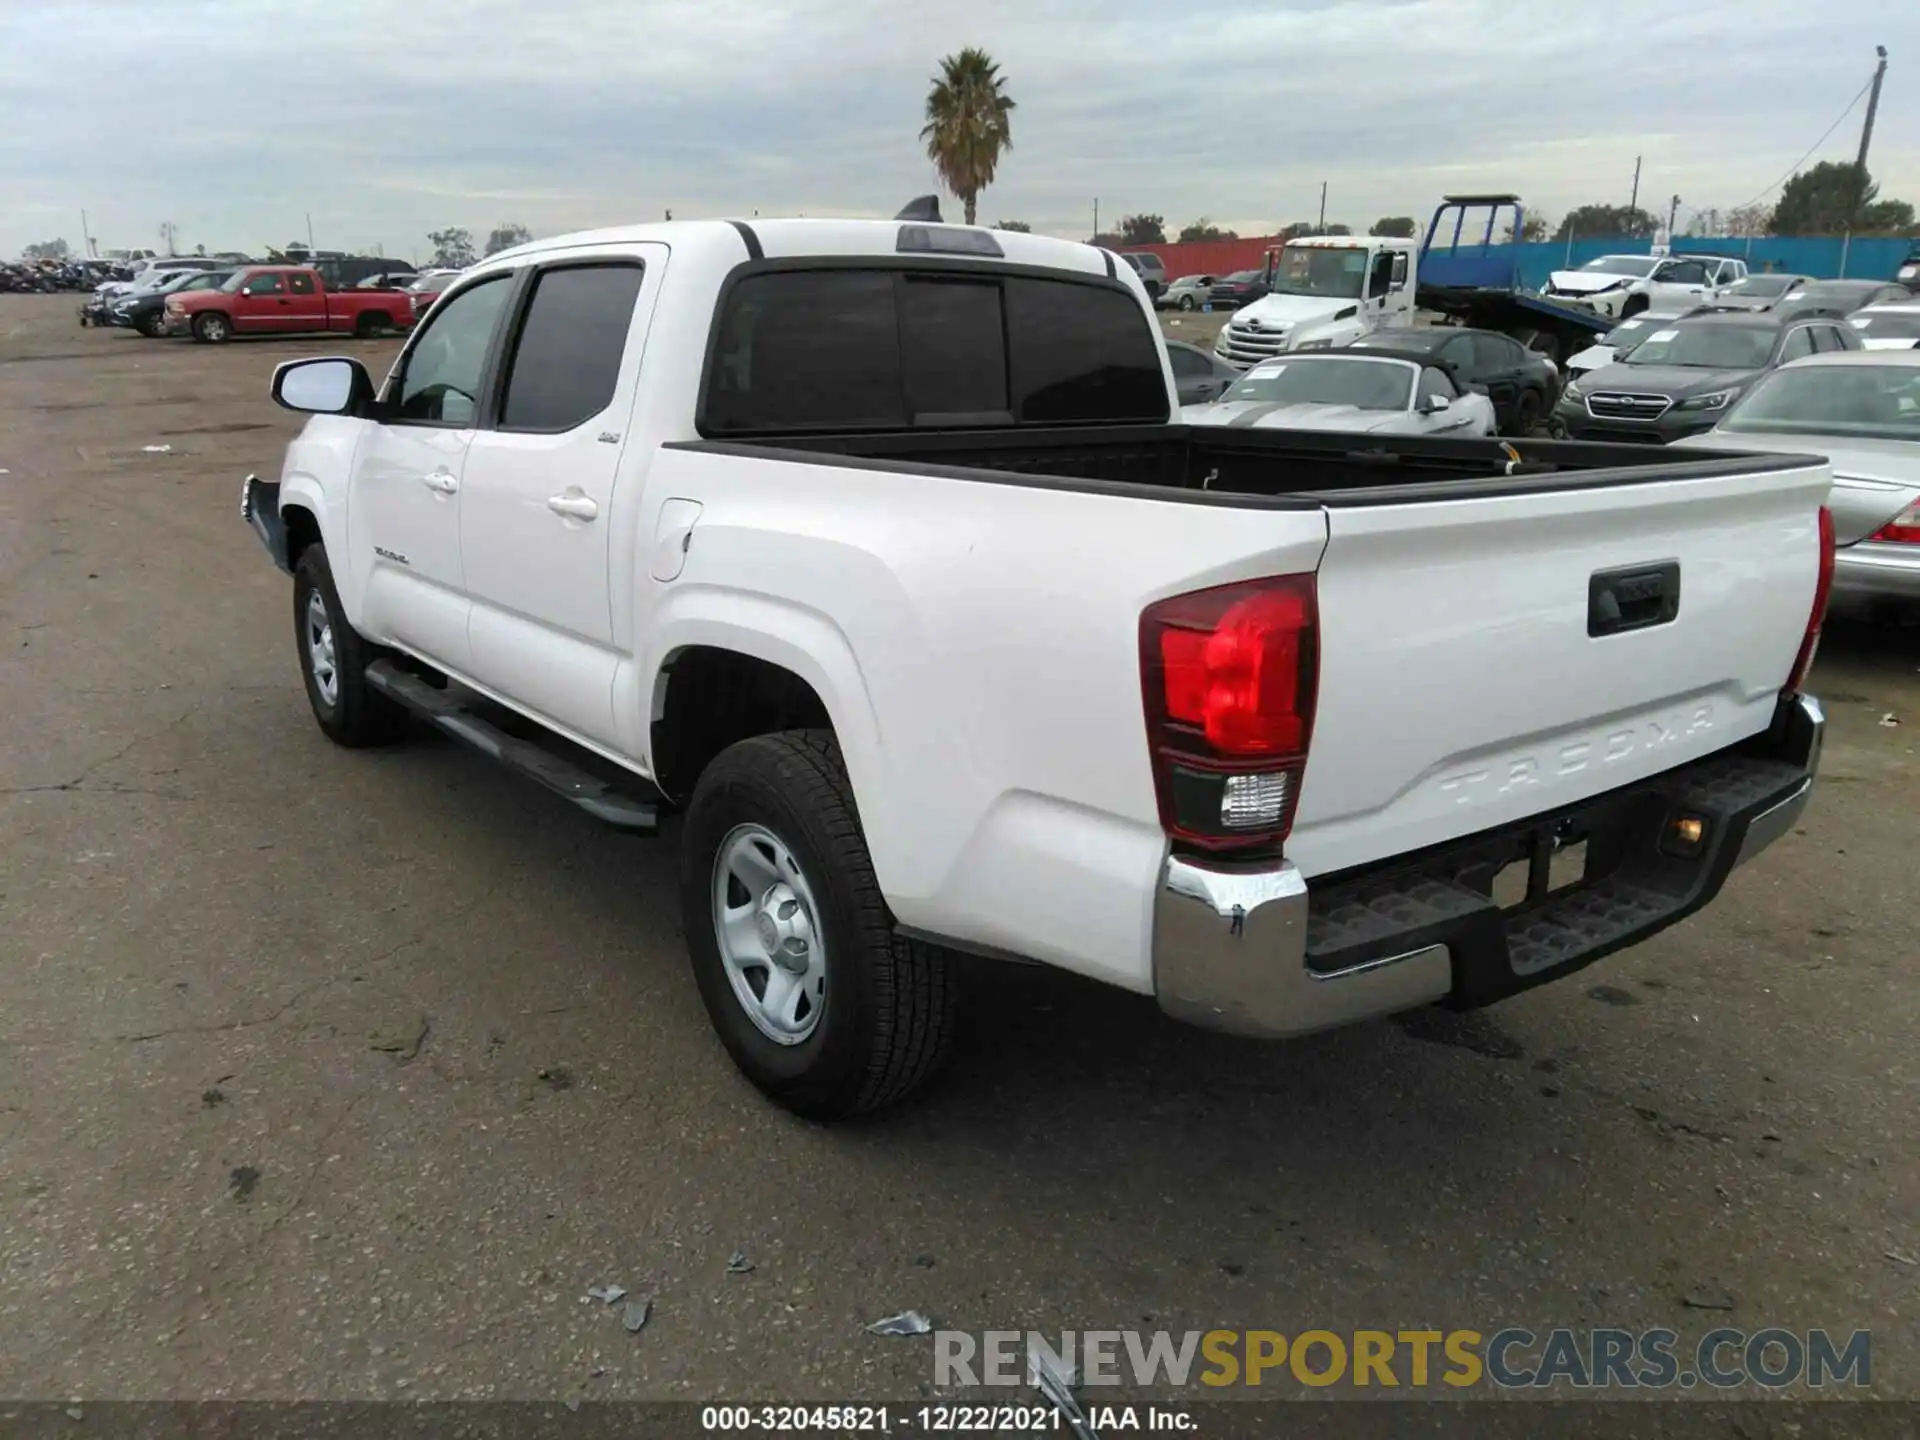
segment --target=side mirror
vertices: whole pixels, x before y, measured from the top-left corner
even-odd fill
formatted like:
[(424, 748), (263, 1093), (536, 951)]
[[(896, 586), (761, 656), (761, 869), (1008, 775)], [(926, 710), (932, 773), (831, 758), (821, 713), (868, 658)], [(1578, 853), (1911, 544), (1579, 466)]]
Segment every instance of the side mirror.
[(281, 363), (275, 370), (271, 386), (271, 398), (284, 408), (300, 413), (317, 414), (361, 414), (371, 402), (374, 387), (366, 368), (356, 358), (326, 357)]
[(1452, 402), (1447, 396), (1435, 394), (1425, 397), (1422, 401), (1420, 407), (1420, 414), (1432, 414), (1442, 412), (1450, 408)]

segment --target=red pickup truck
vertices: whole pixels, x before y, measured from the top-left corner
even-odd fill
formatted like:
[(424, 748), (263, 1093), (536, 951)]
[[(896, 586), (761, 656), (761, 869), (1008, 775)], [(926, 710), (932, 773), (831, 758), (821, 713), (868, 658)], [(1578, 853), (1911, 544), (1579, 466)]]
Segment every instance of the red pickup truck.
[(405, 293), (365, 290), (330, 291), (316, 269), (292, 266), (255, 266), (238, 268), (219, 288), (170, 296), (166, 310), (168, 334), (189, 333), (199, 342), (222, 343), (238, 335), (275, 333), (328, 332), (369, 336), (407, 328), (415, 318)]

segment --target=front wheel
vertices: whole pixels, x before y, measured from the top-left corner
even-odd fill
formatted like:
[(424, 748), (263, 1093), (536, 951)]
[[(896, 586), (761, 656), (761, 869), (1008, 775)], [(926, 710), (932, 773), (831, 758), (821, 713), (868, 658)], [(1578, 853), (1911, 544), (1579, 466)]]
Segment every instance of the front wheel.
[(1192, 312), (1196, 307), (1195, 297), (1189, 294), (1181, 296), (1177, 303), (1179, 309), (1184, 312)]
[(192, 325), (192, 333), (195, 339), (203, 343), (218, 344), (228, 342), (232, 333), (231, 324), (226, 316), (218, 312), (207, 312), (196, 317)]
[(149, 338), (164, 338), (169, 330), (166, 313), (157, 311), (149, 314), (142, 320), (140, 327), (142, 333)]
[(406, 725), (406, 710), (365, 681), (365, 669), (380, 653), (347, 622), (322, 544), (316, 543), (303, 550), (295, 568), (294, 621), (298, 657), (312, 711), (324, 734), (346, 748), (362, 748), (390, 743), (401, 737)]
[(905, 1097), (934, 1073), (950, 1046), (958, 1010), (957, 986), (943, 952), (900, 936), (877, 884), (838, 744), (828, 731), (789, 731), (749, 739), (729, 747), (703, 772), (689, 804), (681, 858), (681, 911), (695, 979), (715, 1030), (739, 1069), (767, 1095), (797, 1114), (826, 1121), (876, 1109)]

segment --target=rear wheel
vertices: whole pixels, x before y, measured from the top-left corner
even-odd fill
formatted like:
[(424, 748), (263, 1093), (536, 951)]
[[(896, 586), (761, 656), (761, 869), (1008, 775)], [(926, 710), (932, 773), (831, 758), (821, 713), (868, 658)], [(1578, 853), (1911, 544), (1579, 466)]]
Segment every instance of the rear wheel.
[(168, 322), (164, 311), (153, 311), (143, 318), (140, 327), (142, 333), (149, 338), (163, 338), (168, 332)]
[(903, 1098), (932, 1075), (950, 1046), (958, 1010), (956, 985), (944, 952), (899, 935), (876, 880), (838, 745), (830, 732), (811, 730), (762, 735), (728, 747), (702, 773), (688, 808), (681, 858), (681, 915), (694, 975), (711, 1021), (736, 1064), (756, 1086), (783, 1106), (812, 1119), (834, 1119), (872, 1110)]
[(1182, 294), (1177, 303), (1177, 308), (1182, 311), (1191, 312), (1196, 308), (1196, 302), (1194, 296), (1190, 294)]

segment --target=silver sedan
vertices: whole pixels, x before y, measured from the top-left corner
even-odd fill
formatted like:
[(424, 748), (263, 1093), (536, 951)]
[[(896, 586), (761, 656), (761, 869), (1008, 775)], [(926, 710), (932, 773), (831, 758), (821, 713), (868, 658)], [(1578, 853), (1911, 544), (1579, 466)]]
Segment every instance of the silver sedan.
[(1830, 459), (1834, 480), (1829, 502), (1835, 529), (1834, 601), (1920, 603), (1920, 352), (1906, 350), (1822, 353), (1778, 368), (1747, 391), (1713, 431), (1681, 442), (1690, 447), (1818, 454)]
[(1211, 404), (1186, 406), (1181, 413), (1188, 424), (1409, 435), (1489, 436), (1498, 429), (1492, 400), (1460, 383), (1447, 367), (1424, 353), (1404, 355), (1372, 350), (1295, 353), (1259, 362)]

